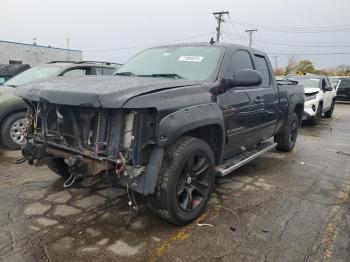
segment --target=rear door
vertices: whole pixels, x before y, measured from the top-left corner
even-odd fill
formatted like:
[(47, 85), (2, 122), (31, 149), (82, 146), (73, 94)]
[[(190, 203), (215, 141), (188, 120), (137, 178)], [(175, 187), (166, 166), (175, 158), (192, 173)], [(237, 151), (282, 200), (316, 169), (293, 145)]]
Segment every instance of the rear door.
[[(236, 154), (257, 143), (261, 139), (260, 135), (259, 128), (264, 122), (264, 109), (263, 88), (259, 86), (255, 86), (251, 87), (236, 87), (218, 96), (218, 103), (222, 106), (226, 130), (227, 141), (227, 145), (225, 149), (225, 159), (229, 158)], [(252, 54), (246, 50), (242, 49), (240, 50), (236, 50), (232, 55), (227, 77), (232, 78), (234, 72), (244, 69), (254, 69)]]
[(255, 53), (254, 56), (255, 71), (256, 69), (262, 76), (262, 84), (258, 87), (260, 87), (260, 97), (264, 104), (263, 113), (263, 117), (260, 123), (260, 132), (259, 136), (261, 140), (265, 140), (271, 137), (273, 133), (277, 123), (278, 110), (279, 106), (279, 95), (276, 82), (273, 75), (272, 68), (267, 57), (263, 54), (259, 54)]

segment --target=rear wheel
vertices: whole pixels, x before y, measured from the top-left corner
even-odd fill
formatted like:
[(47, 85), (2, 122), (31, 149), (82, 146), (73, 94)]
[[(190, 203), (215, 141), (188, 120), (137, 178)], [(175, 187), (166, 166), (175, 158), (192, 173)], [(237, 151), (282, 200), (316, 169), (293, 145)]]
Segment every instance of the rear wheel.
[(17, 150), (21, 148), (21, 144), (23, 144), (25, 140), (25, 112), (18, 112), (10, 115), (5, 119), (1, 125), (1, 140), (4, 146), (10, 149)]
[(331, 106), (331, 108), (326, 112), (325, 113), (325, 117), (327, 118), (331, 118), (335, 107), (335, 100), (333, 100)]
[(295, 145), (298, 133), (299, 123), (299, 119), (297, 114), (293, 113), (289, 118), (285, 128), (284, 132), (275, 136), (274, 139), (277, 144), (277, 150), (285, 152), (289, 152), (292, 151)]
[(215, 179), (215, 170), (214, 155), (209, 145), (204, 141), (200, 139), (191, 137), (182, 137), (175, 143), (166, 149), (162, 164), (155, 195), (148, 196), (147, 201), (150, 208), (155, 214), (173, 223), (181, 225), (187, 224), (197, 218), (204, 209), (208, 201)]
[(322, 108), (323, 110), (322, 104), (319, 104), (317, 110), (316, 115), (310, 119), (310, 123), (313, 125), (315, 125), (319, 124), (322, 114)]

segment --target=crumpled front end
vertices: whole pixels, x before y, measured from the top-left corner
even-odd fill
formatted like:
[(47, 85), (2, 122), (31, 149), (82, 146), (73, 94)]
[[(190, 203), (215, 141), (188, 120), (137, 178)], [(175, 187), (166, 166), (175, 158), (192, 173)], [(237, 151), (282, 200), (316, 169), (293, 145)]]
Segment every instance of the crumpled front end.
[(320, 90), (319, 89), (315, 89), (308, 92), (305, 92), (305, 98), (304, 107), (303, 120), (307, 120), (315, 116), (316, 116), (319, 105), (320, 102), (322, 98), (322, 94)]
[(22, 148), (22, 154), (31, 164), (42, 165), (53, 159), (62, 158), (67, 165), (72, 178), (99, 177), (106, 173), (120, 178), (131, 174), (135, 177), (143, 173), (153, 150), (156, 140), (157, 111), (153, 109), (110, 109), (60, 105), (43, 102), (27, 102), (30, 106), (28, 111), (26, 136), (27, 142)]

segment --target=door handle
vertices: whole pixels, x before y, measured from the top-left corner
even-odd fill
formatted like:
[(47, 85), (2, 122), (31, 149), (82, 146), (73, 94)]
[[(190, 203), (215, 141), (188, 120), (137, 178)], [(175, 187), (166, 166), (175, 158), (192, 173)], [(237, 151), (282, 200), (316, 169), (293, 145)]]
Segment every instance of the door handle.
[(261, 97), (259, 96), (254, 99), (254, 103), (263, 103), (264, 101), (265, 100)]

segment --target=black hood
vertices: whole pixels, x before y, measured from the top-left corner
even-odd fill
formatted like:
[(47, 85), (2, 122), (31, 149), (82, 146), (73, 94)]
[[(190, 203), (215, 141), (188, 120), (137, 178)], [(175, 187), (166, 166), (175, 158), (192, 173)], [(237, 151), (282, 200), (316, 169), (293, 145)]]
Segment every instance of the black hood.
[(60, 77), (53, 79), (40, 81), (17, 87), (15, 93), (18, 96), (33, 101), (46, 101), (50, 103), (59, 104), (97, 107), (112, 108), (119, 108), (130, 99), (136, 96), (165, 89), (180, 87), (197, 85), (201, 83), (197, 81), (182, 79), (156, 78), (144, 77), (118, 76), (85, 76), (83, 77)]

